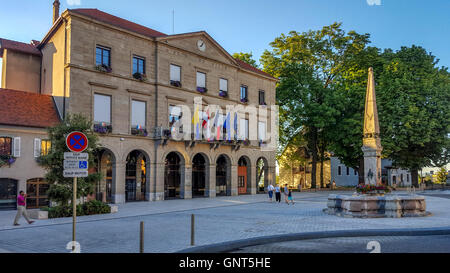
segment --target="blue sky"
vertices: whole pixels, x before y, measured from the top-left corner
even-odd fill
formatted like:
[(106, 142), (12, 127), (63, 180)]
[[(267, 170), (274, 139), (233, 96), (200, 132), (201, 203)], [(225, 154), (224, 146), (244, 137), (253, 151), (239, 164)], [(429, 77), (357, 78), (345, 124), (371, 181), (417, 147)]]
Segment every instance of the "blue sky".
[[(421, 45), (440, 59), (439, 65), (450, 66), (450, 51), (447, 47), (450, 43), (450, 0), (300, 0), (228, 0), (224, 1), (212, 0), (131, 0), (126, 1), (114, 0), (61, 0), (61, 10), (68, 8), (96, 8), (168, 34), (172, 34), (172, 10), (175, 10), (175, 33), (180, 33), (205, 30), (230, 53), (239, 52), (252, 52), (257, 61), (264, 50), (270, 48), (269, 43), (281, 34), (294, 30), (301, 32), (313, 29), (319, 29), (334, 22), (343, 22), (343, 27), (346, 31), (353, 30), (358, 32), (371, 34), (372, 45), (382, 48), (398, 49), (402, 46)], [(29, 43), (31, 39), (41, 40), (51, 26), (52, 6), (53, 0), (21, 0), (19, 1), (3, 1), (0, 11), (0, 37)]]

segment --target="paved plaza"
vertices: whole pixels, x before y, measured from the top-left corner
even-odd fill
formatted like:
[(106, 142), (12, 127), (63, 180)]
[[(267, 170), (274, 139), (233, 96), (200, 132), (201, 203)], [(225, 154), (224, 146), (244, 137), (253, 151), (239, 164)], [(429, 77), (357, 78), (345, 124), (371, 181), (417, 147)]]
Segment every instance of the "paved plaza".
[[(448, 192), (438, 191), (426, 193), (427, 209), (434, 215), (427, 217), (368, 219), (344, 218), (325, 214), (322, 210), (326, 207), (327, 197), (330, 191), (318, 192), (294, 193), (295, 205), (269, 203), (266, 195), (254, 195), (183, 200), (173, 200), (153, 202), (127, 203), (119, 206), (119, 212), (114, 214), (77, 217), (77, 240), (81, 245), (81, 252), (100, 253), (135, 253), (139, 251), (139, 222), (145, 221), (145, 252), (156, 253), (167, 253), (179, 251), (190, 247), (190, 216), (195, 213), (196, 225), (195, 241), (197, 246), (264, 236), (308, 232), (347, 230), (426, 228), (441, 227), (450, 227), (450, 201)], [(12, 227), (15, 211), (0, 211), (0, 252), (50, 253), (67, 252), (66, 245), (72, 239), (72, 218), (40, 220), (29, 226), (22, 218), (20, 227)]]

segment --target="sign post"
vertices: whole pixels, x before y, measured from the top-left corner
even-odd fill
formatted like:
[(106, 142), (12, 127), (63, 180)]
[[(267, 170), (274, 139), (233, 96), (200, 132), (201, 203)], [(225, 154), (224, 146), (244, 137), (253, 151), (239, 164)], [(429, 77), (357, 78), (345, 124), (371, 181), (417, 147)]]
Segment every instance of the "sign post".
[(76, 212), (77, 206), (76, 202), (77, 198), (77, 177), (88, 177), (88, 153), (81, 153), (86, 149), (88, 145), (88, 141), (87, 136), (80, 132), (72, 132), (66, 136), (66, 144), (69, 150), (74, 153), (64, 153), (64, 177), (73, 177), (73, 201), (72, 199), (73, 210), (72, 240), (73, 242), (72, 247), (72, 251), (76, 250), (75, 249), (76, 235)]

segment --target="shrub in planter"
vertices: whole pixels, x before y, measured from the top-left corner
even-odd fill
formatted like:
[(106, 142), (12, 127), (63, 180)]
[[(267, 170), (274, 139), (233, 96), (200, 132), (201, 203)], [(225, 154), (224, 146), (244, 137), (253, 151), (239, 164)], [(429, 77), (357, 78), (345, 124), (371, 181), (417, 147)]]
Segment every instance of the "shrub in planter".
[(142, 73), (137, 72), (133, 74), (133, 77), (138, 80), (142, 81), (146, 81), (147, 79), (146, 74), (142, 74)]
[(104, 65), (96, 65), (95, 69), (101, 72), (105, 72), (108, 73), (112, 72), (112, 68), (108, 66)]
[[(97, 200), (93, 200), (86, 203), (77, 205), (77, 216), (89, 215), (102, 214), (106, 214), (111, 212), (110, 206), (102, 202)], [(53, 218), (72, 217), (72, 205), (65, 205), (61, 206), (49, 207), (41, 208), (41, 210), (48, 211), (48, 217)]]

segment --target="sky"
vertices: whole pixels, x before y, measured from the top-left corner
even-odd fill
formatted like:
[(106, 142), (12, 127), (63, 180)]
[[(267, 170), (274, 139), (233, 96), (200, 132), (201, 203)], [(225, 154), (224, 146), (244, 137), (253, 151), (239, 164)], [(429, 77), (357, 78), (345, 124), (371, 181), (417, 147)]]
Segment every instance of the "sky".
[[(450, 51), (447, 47), (450, 43), (450, 0), (277, 0), (163, 0), (61, 0), (61, 12), (68, 8), (95, 8), (168, 34), (181, 33), (205, 30), (231, 54), (235, 52), (252, 52), (255, 59), (259, 59), (264, 50), (270, 49), (270, 43), (281, 34), (294, 30), (300, 32), (319, 29), (334, 22), (342, 22), (345, 31), (354, 30), (359, 33), (370, 33), (372, 45), (382, 48), (398, 49), (402, 46), (420, 45), (440, 59), (439, 66), (450, 67)], [(29, 42), (33, 39), (42, 40), (52, 23), (52, 0), (18, 0), (14, 1), (0, 0), (0, 38)], [(173, 25), (173, 10), (175, 17)]]

